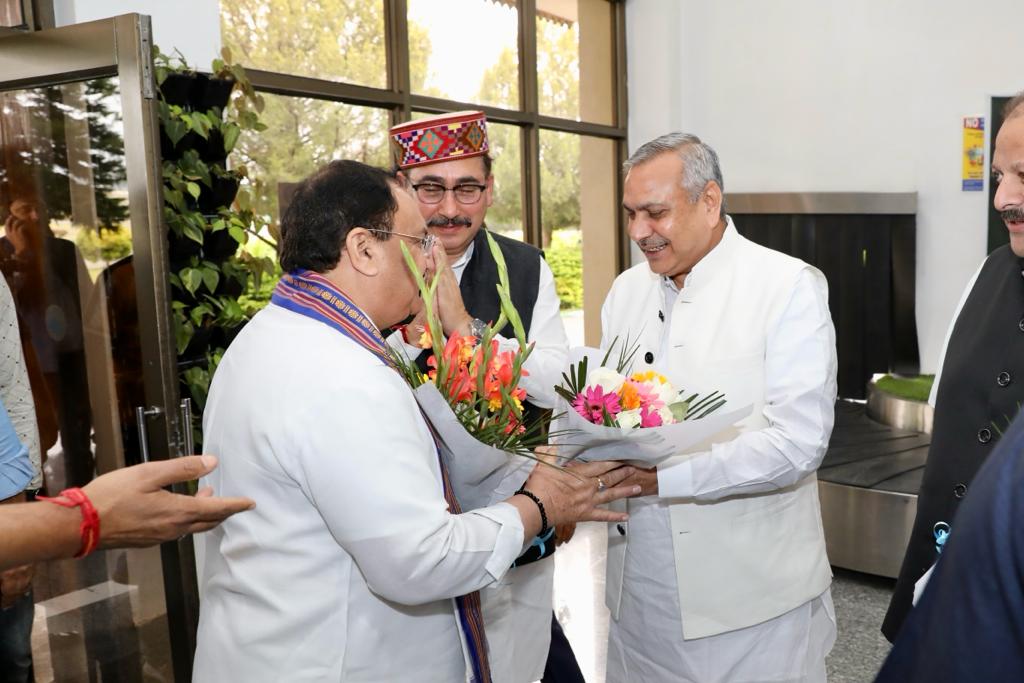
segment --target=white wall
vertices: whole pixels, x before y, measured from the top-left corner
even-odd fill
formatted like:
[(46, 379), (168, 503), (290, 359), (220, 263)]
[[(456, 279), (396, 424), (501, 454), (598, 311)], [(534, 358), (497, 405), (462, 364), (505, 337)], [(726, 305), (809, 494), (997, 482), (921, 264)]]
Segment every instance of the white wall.
[(1024, 23), (1024, 3), (1020, 0), (980, 0), (971, 4), (949, 0), (672, 0), (627, 0), (627, 30), (630, 148), (673, 129), (696, 133), (720, 152), (727, 192), (806, 191), (918, 192), (917, 318), (923, 371), (934, 371), (948, 322), (964, 285), (986, 254), (987, 192), (960, 192), (961, 116), (989, 115), (990, 97), (1024, 90), (1020, 28)]
[(180, 51), (190, 65), (201, 70), (209, 70), (212, 60), (219, 55), (221, 47), (219, 9), (219, 0), (54, 0), (55, 22), (57, 26), (79, 23), (130, 13), (145, 14), (151, 16), (154, 41), (164, 53), (170, 54), (176, 49)]

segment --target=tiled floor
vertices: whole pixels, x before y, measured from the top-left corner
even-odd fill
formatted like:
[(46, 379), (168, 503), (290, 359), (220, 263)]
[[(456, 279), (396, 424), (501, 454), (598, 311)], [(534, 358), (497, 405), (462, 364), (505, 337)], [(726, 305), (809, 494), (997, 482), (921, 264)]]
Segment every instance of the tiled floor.
[[(591, 523), (580, 525), (573, 540), (555, 553), (555, 608), (588, 683), (604, 683), (608, 616), (604, 603), (604, 561), (606, 550), (606, 530), (604, 524)], [(837, 641), (827, 662), (830, 683), (870, 683), (890, 648), (878, 630), (892, 591), (892, 580), (836, 569), (832, 588), (838, 627)]]

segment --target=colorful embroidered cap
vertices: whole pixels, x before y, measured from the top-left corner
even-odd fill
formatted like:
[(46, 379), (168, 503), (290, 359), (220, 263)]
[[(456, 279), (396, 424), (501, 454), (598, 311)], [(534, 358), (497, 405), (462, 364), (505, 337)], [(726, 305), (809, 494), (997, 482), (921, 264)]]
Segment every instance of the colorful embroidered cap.
[(484, 113), (479, 111), (462, 111), (438, 115), (401, 124), (390, 129), (391, 139), (400, 168), (404, 169), (448, 160), (486, 155), (489, 149), (486, 130), (486, 119)]

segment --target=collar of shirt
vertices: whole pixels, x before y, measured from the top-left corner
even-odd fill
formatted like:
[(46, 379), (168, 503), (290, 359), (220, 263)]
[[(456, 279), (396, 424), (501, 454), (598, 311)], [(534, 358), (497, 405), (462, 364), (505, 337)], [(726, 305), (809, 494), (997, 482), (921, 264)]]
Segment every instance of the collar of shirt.
[(686, 277), (682, 291), (669, 276), (661, 276), (663, 297), (662, 325), (657, 358), (662, 359), (667, 356), (673, 315), (676, 304), (692, 302), (702, 287), (712, 280), (715, 273), (721, 270), (721, 265), (727, 263), (737, 243), (739, 237), (731, 218), (727, 216), (727, 224), (721, 241), (702, 259), (694, 267)]
[(685, 278), (683, 288), (680, 290), (672, 278), (662, 275), (662, 280), (666, 298), (666, 302), (677, 299), (683, 302), (692, 302), (703, 287), (713, 280), (715, 275), (720, 272), (722, 264), (728, 263), (738, 243), (739, 237), (731, 218), (726, 216), (727, 223), (721, 241), (693, 267), (690, 273)]
[(466, 267), (474, 252), (475, 246), (475, 242), (470, 241), (467, 250), (450, 265), (457, 280), (461, 285), (461, 277)]

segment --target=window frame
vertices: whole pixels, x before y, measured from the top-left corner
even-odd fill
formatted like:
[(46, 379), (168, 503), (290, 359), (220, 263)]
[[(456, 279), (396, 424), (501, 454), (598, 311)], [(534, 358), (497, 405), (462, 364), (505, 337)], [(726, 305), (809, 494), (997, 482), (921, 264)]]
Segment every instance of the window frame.
[[(541, 202), (539, 142), (541, 129), (609, 139), (616, 142), (616, 187), (621, 197), (622, 177), (618, 170), (627, 157), (627, 114), (625, 28), (625, 3), (621, 0), (606, 0), (612, 9), (614, 126), (539, 114), (536, 29), (538, 13), (536, 0), (514, 0), (518, 13), (518, 61), (520, 104), (517, 110), (416, 94), (411, 91), (408, 39), (408, 0), (377, 0), (383, 3), (387, 80), (388, 88), (378, 88), (325, 79), (247, 68), (251, 82), (258, 91), (287, 96), (310, 98), (389, 110), (390, 126), (411, 120), (413, 110), (435, 114), (470, 109), (483, 111), (490, 121), (518, 126), (521, 140), (521, 183), (524, 241), (541, 248)], [(624, 215), (620, 210), (615, 218), (620, 238), (613, 246), (619, 271), (628, 267), (629, 249), (624, 229)]]

